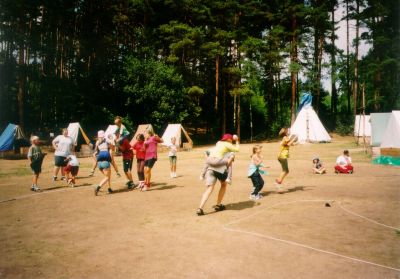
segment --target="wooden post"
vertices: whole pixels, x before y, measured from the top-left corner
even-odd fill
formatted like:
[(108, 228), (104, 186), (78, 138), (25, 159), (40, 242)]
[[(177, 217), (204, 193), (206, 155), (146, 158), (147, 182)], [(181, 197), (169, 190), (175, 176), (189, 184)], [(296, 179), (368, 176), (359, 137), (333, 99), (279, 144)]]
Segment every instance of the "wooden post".
[(362, 86), (362, 109), (363, 125), (363, 140), (364, 148), (364, 152), (367, 153), (366, 143), (365, 134), (365, 82)]

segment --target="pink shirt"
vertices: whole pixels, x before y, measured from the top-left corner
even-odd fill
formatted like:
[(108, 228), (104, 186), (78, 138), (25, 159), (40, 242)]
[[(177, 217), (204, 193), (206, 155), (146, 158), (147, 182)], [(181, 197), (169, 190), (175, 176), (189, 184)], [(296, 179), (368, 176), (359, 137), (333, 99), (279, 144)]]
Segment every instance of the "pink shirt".
[(149, 139), (144, 142), (146, 149), (145, 161), (153, 158), (157, 158), (157, 145), (160, 140), (154, 136), (151, 136)]

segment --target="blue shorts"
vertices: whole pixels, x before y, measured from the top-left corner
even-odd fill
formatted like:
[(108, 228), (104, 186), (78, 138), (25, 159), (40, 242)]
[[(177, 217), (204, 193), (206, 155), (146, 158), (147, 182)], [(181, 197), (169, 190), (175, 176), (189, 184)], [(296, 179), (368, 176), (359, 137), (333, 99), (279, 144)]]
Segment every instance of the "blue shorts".
[(109, 163), (111, 162), (105, 161), (102, 161), (98, 162), (98, 168), (102, 171), (104, 169), (109, 169), (111, 164)]
[(60, 156), (54, 156), (55, 164), (56, 167), (63, 167), (67, 166), (66, 157)]

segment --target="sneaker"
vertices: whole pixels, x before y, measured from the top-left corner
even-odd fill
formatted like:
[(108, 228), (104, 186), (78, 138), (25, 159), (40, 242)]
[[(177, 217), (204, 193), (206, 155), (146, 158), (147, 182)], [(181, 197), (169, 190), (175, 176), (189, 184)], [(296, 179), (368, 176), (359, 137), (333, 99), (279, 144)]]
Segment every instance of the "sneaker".
[(232, 184), (232, 180), (228, 178), (224, 181), (230, 185)]
[(89, 177), (95, 176), (94, 175), (94, 170), (93, 170), (89, 173)]
[(142, 187), (141, 191), (148, 191), (149, 189), (150, 188), (146, 185)]
[(174, 171), (173, 176), (173, 178), (177, 178), (177, 175)]
[(108, 188), (108, 192), (109, 194), (113, 193), (113, 190), (110, 188)]
[(117, 177), (121, 177), (121, 174), (118, 172), (116, 173)]
[(352, 174), (353, 174), (353, 171), (351, 170), (347, 173)]
[(129, 190), (134, 188), (135, 185), (134, 185), (133, 181), (130, 181), (126, 183), (127, 185), (127, 187)]
[(53, 176), (52, 180), (53, 182), (57, 181), (57, 176)]
[(67, 177), (63, 176), (61, 177), (61, 181), (63, 181), (67, 179), (65, 178)]
[(256, 195), (251, 194), (249, 197), (249, 199), (254, 201), (255, 199), (256, 201)]
[(99, 191), (100, 191), (101, 187), (102, 186), (96, 186), (96, 187), (94, 191), (95, 196), (97, 196)]
[(173, 178), (174, 178), (174, 173), (170, 173), (170, 177)]
[(263, 196), (259, 194), (258, 194), (255, 196), (255, 200), (258, 200), (263, 198)]
[(32, 185), (30, 189), (31, 191), (35, 191), (35, 185)]
[(36, 192), (40, 191), (40, 189), (37, 185), (34, 185), (34, 190), (32, 190)]

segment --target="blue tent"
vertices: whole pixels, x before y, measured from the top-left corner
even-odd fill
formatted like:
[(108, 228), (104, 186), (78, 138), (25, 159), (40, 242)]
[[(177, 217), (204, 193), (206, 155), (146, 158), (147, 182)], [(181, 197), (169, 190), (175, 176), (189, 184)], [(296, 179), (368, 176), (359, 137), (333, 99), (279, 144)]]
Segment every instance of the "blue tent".
[(14, 147), (14, 143), (15, 139), (22, 139), (25, 137), (24, 136), (21, 129), (20, 129), (18, 125), (12, 124), (10, 123), (6, 128), (0, 137), (0, 152), (5, 151), (12, 150)]

